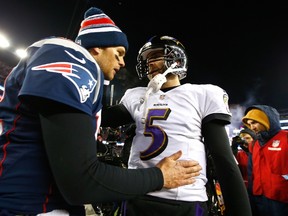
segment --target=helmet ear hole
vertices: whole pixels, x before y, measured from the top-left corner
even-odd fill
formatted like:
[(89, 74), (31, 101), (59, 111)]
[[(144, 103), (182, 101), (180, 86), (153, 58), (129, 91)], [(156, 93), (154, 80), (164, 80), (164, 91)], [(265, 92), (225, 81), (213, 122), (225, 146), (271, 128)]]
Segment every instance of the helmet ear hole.
[(187, 58), (186, 54), (185, 49), (181, 42), (174, 38), (169, 36), (153, 36), (145, 43), (139, 51), (137, 58), (137, 62), (136, 69), (139, 79), (142, 79), (143, 77), (147, 77), (148, 73), (149, 73), (149, 69), (147, 61), (147, 57), (150, 53), (161, 49), (162, 50), (164, 51), (164, 57), (165, 65), (168, 69), (173, 63), (177, 62), (176, 68), (180, 69), (173, 72), (173, 73), (178, 75), (180, 80), (186, 77), (188, 64), (187, 63)]

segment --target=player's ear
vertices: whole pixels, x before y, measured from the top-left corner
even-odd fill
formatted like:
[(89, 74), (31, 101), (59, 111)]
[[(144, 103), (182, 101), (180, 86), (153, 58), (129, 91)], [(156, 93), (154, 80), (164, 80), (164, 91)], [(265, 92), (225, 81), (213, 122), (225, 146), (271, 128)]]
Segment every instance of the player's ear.
[(95, 55), (97, 55), (101, 52), (101, 48), (97, 47), (93, 47), (95, 48), (90, 48), (89, 50), (90, 54)]

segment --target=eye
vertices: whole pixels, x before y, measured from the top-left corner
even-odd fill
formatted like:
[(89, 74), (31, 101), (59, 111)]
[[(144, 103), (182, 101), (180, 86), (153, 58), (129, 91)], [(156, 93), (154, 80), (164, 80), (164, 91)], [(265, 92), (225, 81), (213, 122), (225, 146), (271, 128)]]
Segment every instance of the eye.
[(115, 54), (115, 59), (116, 57), (117, 61), (120, 61), (119, 56)]
[(147, 61), (149, 63), (157, 61), (159, 61), (163, 60), (163, 56), (156, 56), (154, 57), (155, 56), (148, 58)]

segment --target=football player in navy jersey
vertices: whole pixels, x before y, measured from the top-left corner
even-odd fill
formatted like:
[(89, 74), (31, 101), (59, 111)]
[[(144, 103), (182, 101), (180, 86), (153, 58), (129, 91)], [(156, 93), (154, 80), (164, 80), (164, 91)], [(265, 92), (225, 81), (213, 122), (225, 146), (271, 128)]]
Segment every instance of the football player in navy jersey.
[(101, 118), (103, 83), (104, 79), (112, 80), (117, 72), (125, 66), (124, 57), (128, 48), (128, 44), (126, 36), (104, 12), (97, 8), (90, 8), (86, 13), (79, 32), (75, 42), (62, 38), (53, 37), (36, 42), (27, 49), (28, 57), (21, 60), (8, 76), (5, 81), (5, 89), (0, 104), (0, 120), (1, 124), (0, 149), (0, 215), (85, 215), (84, 204), (115, 201), (131, 198), (164, 188), (172, 188), (196, 182), (193, 177), (198, 176), (201, 168), (197, 161), (187, 160), (177, 160), (182, 155), (181, 151), (176, 151), (153, 167), (145, 169), (125, 169), (99, 162), (97, 158), (95, 135), (100, 124)]
[[(199, 161), (201, 167), (206, 167), (207, 149), (211, 152), (224, 197), (225, 215), (238, 216), (250, 216), (251, 212), (247, 192), (235, 160), (233, 156), (225, 126), (230, 123), (231, 115), (228, 104), (228, 95), (222, 88), (211, 84), (181, 84), (180, 81), (187, 76), (187, 56), (184, 46), (175, 38), (168, 36), (154, 36), (140, 49), (138, 53), (136, 70), (140, 79), (148, 77), (150, 81), (147, 87), (135, 87), (126, 91), (119, 104), (103, 110), (102, 126), (116, 127), (122, 125), (135, 122), (136, 128), (131, 148), (128, 167), (136, 169), (152, 167), (168, 155), (177, 150), (182, 150), (182, 159)], [(210, 215), (207, 205), (208, 199), (206, 189), (207, 180), (206, 169), (202, 169), (200, 175), (196, 177), (196, 183), (172, 189), (163, 188), (162, 190), (150, 192), (146, 195), (132, 200), (127, 201), (127, 216), (136, 216), (165, 215), (191, 216)]]

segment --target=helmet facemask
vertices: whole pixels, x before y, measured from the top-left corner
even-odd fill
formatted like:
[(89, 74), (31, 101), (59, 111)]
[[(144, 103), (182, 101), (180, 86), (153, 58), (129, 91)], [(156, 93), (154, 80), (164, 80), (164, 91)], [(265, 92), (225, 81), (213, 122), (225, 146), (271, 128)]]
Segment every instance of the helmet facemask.
[(187, 73), (187, 59), (185, 51), (183, 45), (175, 39), (167, 36), (162, 36), (160, 39), (156, 37), (154, 37), (141, 48), (138, 55), (136, 69), (139, 79), (143, 79), (143, 77), (147, 77), (149, 73), (149, 68), (147, 58), (148, 54), (155, 51), (159, 50), (163, 50), (164, 56), (164, 63), (166, 67), (166, 69), (170, 67), (173, 63), (177, 62), (177, 66), (173, 69), (179, 69), (177, 70), (173, 70), (172, 74), (178, 75), (180, 80), (186, 77)]
[[(164, 63), (166, 67), (166, 69), (170, 67), (173, 63), (177, 62), (176, 66), (174, 67), (174, 71), (171, 73), (179, 76), (179, 81), (187, 76), (187, 59), (185, 54), (183, 50), (176, 46), (167, 46), (164, 50)], [(180, 70), (175, 70), (175, 69), (179, 69)]]

